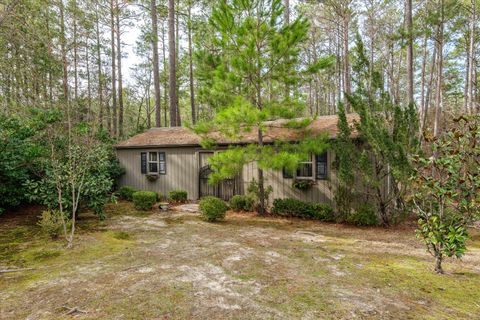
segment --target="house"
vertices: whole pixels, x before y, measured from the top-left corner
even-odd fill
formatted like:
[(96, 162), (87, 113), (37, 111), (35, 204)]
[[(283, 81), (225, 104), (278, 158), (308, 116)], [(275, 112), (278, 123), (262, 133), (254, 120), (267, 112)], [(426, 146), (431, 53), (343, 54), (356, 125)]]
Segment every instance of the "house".
[[(178, 189), (187, 190), (189, 199), (195, 200), (207, 195), (214, 195), (227, 200), (235, 194), (244, 194), (250, 182), (257, 177), (256, 163), (251, 163), (245, 166), (242, 171), (236, 178), (224, 181), (215, 187), (207, 183), (208, 176), (211, 171), (207, 159), (216, 152), (220, 152), (230, 145), (246, 144), (256, 142), (257, 134), (255, 130), (242, 136), (240, 141), (231, 141), (215, 133), (211, 136), (217, 141), (218, 149), (214, 151), (203, 149), (200, 144), (202, 138), (186, 127), (163, 128), (152, 128), (145, 132), (134, 136), (129, 139), (119, 143), (115, 146), (118, 159), (126, 171), (119, 181), (119, 186), (128, 185), (143, 190), (149, 190), (166, 194), (171, 190)], [(332, 167), (335, 155), (332, 150), (328, 150), (324, 155), (313, 155), (309, 161), (302, 163), (295, 176), (290, 176), (285, 172), (269, 170), (265, 172), (266, 185), (271, 185), (273, 189), (270, 199), (279, 198), (295, 198), (305, 201), (323, 202), (333, 205), (334, 191), (338, 182), (336, 174)], [(265, 123), (266, 128), (264, 136), (264, 143), (272, 143), (276, 140), (295, 142), (301, 137), (303, 129), (293, 129), (284, 127), (286, 120), (278, 120)], [(306, 129), (313, 134), (327, 133), (331, 139), (335, 139), (338, 133), (337, 124), (338, 116), (321, 116), (312, 121)], [(299, 190), (291, 186), (294, 179), (308, 179), (314, 182), (313, 186), (307, 190)], [(350, 124), (358, 119), (358, 115), (351, 114), (346, 117)]]

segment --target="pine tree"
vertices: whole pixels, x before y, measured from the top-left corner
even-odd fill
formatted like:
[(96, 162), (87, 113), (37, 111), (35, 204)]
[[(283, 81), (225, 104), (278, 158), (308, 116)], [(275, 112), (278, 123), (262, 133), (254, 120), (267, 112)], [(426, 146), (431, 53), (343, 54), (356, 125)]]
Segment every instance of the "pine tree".
[(198, 133), (207, 133), (213, 129), (232, 139), (237, 139), (247, 132), (256, 130), (257, 142), (251, 145), (233, 147), (209, 159), (214, 172), (210, 178), (213, 183), (224, 178), (232, 177), (240, 171), (246, 163), (255, 161), (258, 166), (259, 214), (265, 213), (265, 192), (264, 169), (286, 169), (294, 171), (299, 162), (306, 159), (312, 153), (322, 153), (326, 147), (325, 137), (309, 137), (297, 144), (293, 145), (279, 141), (273, 146), (264, 143), (265, 121), (278, 118), (292, 118), (301, 114), (304, 106), (297, 91), (291, 92), (288, 97), (285, 93), (285, 86), (300, 83), (302, 75), (314, 71), (325, 65), (325, 60), (320, 60), (318, 64), (301, 70), (299, 55), (299, 48), (306, 39), (309, 23), (301, 17), (288, 24), (283, 21), (283, 8), (281, 0), (240, 1), (235, 0), (220, 2), (213, 10), (210, 21), (214, 34), (211, 50), (205, 50), (198, 54), (201, 73), (198, 78), (209, 86), (203, 94), (208, 96), (209, 102), (216, 113), (210, 122), (199, 124), (196, 128)]

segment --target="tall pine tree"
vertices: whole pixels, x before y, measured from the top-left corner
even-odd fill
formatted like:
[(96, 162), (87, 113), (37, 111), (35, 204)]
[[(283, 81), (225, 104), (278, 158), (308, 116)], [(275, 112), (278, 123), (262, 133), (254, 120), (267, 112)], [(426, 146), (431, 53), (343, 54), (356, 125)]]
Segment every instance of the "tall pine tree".
[(211, 121), (197, 125), (197, 132), (206, 133), (214, 129), (230, 139), (238, 139), (247, 132), (255, 130), (257, 138), (255, 144), (233, 147), (212, 157), (209, 161), (214, 171), (211, 177), (212, 182), (233, 176), (239, 172), (247, 162), (256, 162), (258, 167), (258, 185), (259, 213), (265, 213), (265, 204), (264, 169), (286, 169), (292, 171), (312, 153), (322, 153), (326, 147), (325, 137), (305, 137), (304, 141), (294, 145), (279, 141), (274, 145), (264, 144), (265, 121), (280, 118), (292, 118), (302, 114), (304, 106), (298, 91), (292, 91), (287, 95), (284, 89), (291, 84), (293, 90), (301, 80), (303, 75), (315, 72), (330, 62), (321, 58), (316, 65), (302, 68), (299, 57), (300, 49), (306, 39), (309, 24), (302, 16), (287, 24), (282, 20), (284, 9), (281, 0), (233, 0), (220, 2), (213, 10), (210, 23), (214, 35), (211, 46), (198, 54), (199, 62), (199, 80), (207, 85), (203, 93), (215, 114)]

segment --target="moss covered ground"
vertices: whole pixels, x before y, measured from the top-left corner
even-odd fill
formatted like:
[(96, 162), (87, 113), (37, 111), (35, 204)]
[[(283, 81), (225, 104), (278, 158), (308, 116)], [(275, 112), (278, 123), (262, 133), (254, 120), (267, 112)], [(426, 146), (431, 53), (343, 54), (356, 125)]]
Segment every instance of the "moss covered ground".
[(206, 223), (193, 213), (149, 211), (140, 213), (130, 203), (122, 202), (107, 206), (107, 219), (102, 222), (86, 212), (81, 215), (74, 249), (66, 249), (62, 239), (53, 241), (42, 234), (35, 222), (40, 208), (29, 208), (0, 217), (0, 269), (26, 268), (22, 271), (0, 274), (0, 319), (297, 319), (480, 319), (480, 232), (473, 230), (468, 252), (462, 260), (446, 260), (446, 275), (433, 274), (433, 260), (414, 236), (412, 227), (404, 226), (386, 230), (379, 228), (357, 228), (349, 226), (230, 213), (223, 223)]

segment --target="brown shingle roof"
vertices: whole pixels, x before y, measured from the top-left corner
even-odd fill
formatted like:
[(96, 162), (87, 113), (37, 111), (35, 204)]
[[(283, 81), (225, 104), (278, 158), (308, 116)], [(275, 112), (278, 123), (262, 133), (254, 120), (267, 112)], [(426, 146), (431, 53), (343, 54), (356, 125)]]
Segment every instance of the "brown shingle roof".
[[(126, 148), (157, 147), (167, 147), (196, 146), (200, 145), (201, 137), (188, 128), (182, 127), (163, 127), (161, 128), (152, 128), (145, 132), (134, 136), (117, 144), (115, 147), (119, 149)], [(276, 140), (291, 141), (296, 141), (300, 139), (306, 131), (317, 134), (327, 133), (332, 139), (336, 138), (338, 131), (337, 126), (338, 116), (332, 115), (330, 116), (321, 116), (312, 121), (305, 129), (301, 129), (285, 128), (285, 124), (290, 120), (279, 119), (279, 120), (265, 122), (264, 142), (268, 143)], [(257, 133), (255, 129), (250, 132), (243, 133), (241, 139), (233, 141), (223, 137), (220, 133), (216, 132), (209, 134), (209, 137), (213, 138), (219, 145), (252, 143), (257, 141)], [(358, 114), (348, 114), (347, 119), (350, 124), (359, 119)]]

